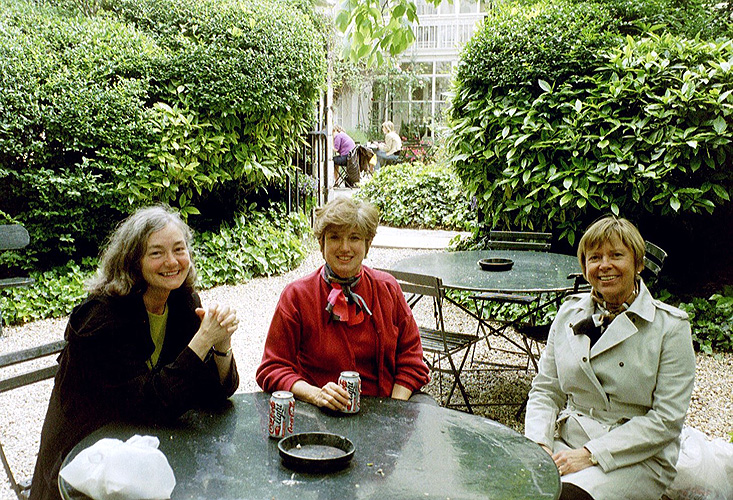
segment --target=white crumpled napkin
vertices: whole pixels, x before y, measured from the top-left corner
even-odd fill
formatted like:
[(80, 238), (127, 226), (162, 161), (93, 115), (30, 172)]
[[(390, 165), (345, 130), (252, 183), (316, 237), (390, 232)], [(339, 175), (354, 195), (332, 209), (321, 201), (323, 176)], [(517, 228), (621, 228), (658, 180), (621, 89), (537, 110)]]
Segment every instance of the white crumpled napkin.
[(173, 471), (164, 454), (158, 449), (159, 441), (157, 437), (135, 435), (126, 441), (104, 438), (82, 451), (60, 471), (60, 476), (75, 489), (96, 500), (168, 500), (176, 483)]

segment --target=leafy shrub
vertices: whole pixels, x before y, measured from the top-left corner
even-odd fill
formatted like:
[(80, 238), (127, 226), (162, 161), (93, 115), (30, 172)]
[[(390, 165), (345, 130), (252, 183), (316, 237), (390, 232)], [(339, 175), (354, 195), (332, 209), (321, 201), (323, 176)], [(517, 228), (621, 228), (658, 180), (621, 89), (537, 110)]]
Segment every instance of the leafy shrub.
[(711, 355), (715, 351), (733, 352), (733, 287), (726, 287), (722, 293), (713, 294), (709, 299), (694, 298), (689, 302), (681, 302), (678, 307), (687, 312), (691, 319), (693, 341), (697, 349)]
[(536, 97), (524, 89), (512, 89), (503, 94), (488, 92), (481, 95), (460, 84), (451, 109), (451, 141), (456, 169), (471, 193), (477, 193), (479, 206), (491, 226), (554, 230), (572, 245), (587, 220), (584, 215), (611, 211), (633, 219), (649, 215), (671, 217), (694, 214), (712, 214), (716, 207), (729, 204), (733, 173), (727, 166), (733, 157), (733, 144), (730, 137), (733, 98), (732, 43), (697, 42), (668, 35), (652, 35), (637, 41), (629, 37), (624, 45), (601, 56), (594, 73), (573, 83), (556, 85), (540, 80), (541, 94)]
[[(31, 232), (30, 258), (51, 267), (95, 252), (113, 221), (119, 220), (136, 207), (162, 200), (180, 209), (184, 215), (198, 213), (197, 206), (210, 196), (229, 203), (276, 183), (289, 171), (291, 156), (300, 143), (325, 76), (324, 42), (313, 24), (314, 13), (305, 14), (307, 2), (267, 0), (158, 0), (97, 2), (83, 16), (72, 0), (38, 3), (21, 0), (0, 0), (0, 185), (0, 218), (20, 220)], [(219, 196), (220, 191), (242, 193), (236, 197)]]
[[(253, 277), (280, 274), (290, 270), (302, 261), (310, 247), (312, 233), (306, 216), (294, 213), (287, 215), (280, 209), (272, 208), (265, 211), (255, 211), (255, 206), (238, 215), (232, 224), (222, 224), (218, 231), (195, 233), (193, 252), (201, 287), (205, 289), (219, 285), (245, 282)], [(65, 316), (86, 296), (84, 282), (96, 271), (97, 259), (86, 258), (81, 265), (71, 262), (48, 271), (31, 273), (37, 282), (28, 288), (13, 288), (0, 290), (2, 319), (5, 324), (15, 324), (47, 318)]]
[(462, 230), (468, 230), (475, 219), (475, 214), (470, 207), (470, 201), (464, 191), (460, 181), (451, 168), (437, 164), (429, 165), (417, 163), (389, 165), (378, 170), (371, 179), (363, 183), (355, 196), (373, 203), (380, 209), (382, 222), (397, 227), (407, 227)]
[(482, 27), (467, 44), (462, 54), (457, 75), (461, 88), (468, 92), (490, 93), (493, 88), (526, 88), (535, 90), (537, 79), (561, 82), (592, 71), (599, 51), (616, 44), (619, 37), (617, 30), (617, 20), (610, 16), (607, 8), (597, 4), (541, 1), (530, 4), (523, 2), (501, 2), (489, 11)]

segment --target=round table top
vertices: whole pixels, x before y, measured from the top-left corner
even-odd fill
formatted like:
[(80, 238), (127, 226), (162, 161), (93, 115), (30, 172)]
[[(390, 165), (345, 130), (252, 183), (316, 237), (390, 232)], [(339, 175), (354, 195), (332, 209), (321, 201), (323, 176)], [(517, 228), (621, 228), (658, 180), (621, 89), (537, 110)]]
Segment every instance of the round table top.
[[(461, 290), (488, 292), (537, 293), (559, 292), (573, 290), (574, 280), (567, 277), (581, 270), (576, 256), (546, 252), (503, 250), (478, 250), (476, 251), (440, 252), (418, 255), (404, 259), (389, 267), (393, 270), (441, 277), (444, 287)], [(513, 268), (505, 271), (485, 271), (479, 266), (478, 261), (485, 258), (507, 258), (514, 261)]]
[[(560, 491), (560, 478), (551, 457), (537, 445), (513, 430), (488, 419), (432, 405), (398, 401), (387, 398), (362, 398), (362, 411), (353, 415), (334, 414), (297, 400), (294, 432), (323, 431), (343, 435), (354, 443), (356, 450), (350, 465), (344, 470), (322, 474), (294, 472), (281, 463), (276, 440), (268, 437), (269, 393), (236, 393), (225, 408), (215, 411), (189, 411), (174, 425), (157, 427), (109, 425), (96, 431), (79, 443), (66, 458), (66, 464), (80, 451), (106, 436), (125, 440), (136, 434), (157, 436), (176, 477), (172, 499), (348, 499), (373, 498), (406, 499), (428, 498), (479, 499), (557, 499)], [(60, 478), (60, 489), (65, 499), (85, 499)]]

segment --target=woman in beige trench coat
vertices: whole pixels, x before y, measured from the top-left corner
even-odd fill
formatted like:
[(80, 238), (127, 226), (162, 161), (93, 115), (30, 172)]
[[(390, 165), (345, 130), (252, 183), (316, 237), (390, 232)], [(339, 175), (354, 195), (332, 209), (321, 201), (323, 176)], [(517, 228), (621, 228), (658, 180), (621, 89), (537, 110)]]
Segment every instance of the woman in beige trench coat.
[(689, 321), (685, 313), (653, 298), (638, 273), (643, 269), (644, 242), (638, 231), (629, 221), (609, 216), (590, 226), (579, 243), (578, 256), (584, 275), (592, 287), (591, 293), (571, 296), (561, 307), (554, 322), (530, 392), (525, 423), (525, 435), (539, 444), (554, 458), (563, 482), (562, 499), (626, 500), (637, 499), (659, 500), (674, 478), (679, 449), (679, 438), (693, 389), (695, 362)]

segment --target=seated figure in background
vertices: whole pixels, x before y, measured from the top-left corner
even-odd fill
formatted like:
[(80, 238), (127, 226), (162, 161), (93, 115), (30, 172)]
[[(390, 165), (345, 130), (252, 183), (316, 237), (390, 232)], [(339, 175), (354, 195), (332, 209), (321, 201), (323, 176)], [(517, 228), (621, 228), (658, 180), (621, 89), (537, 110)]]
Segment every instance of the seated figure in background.
[(349, 403), (348, 392), (336, 383), (342, 370), (360, 372), (363, 395), (436, 403), (428, 395), (421, 393), (413, 395), (429, 381), (429, 370), (425, 363), (417, 325), (396, 280), (391, 275), (362, 265), (376, 232), (379, 220), (378, 208), (368, 203), (347, 197), (338, 197), (316, 211), (314, 230), (326, 263), (311, 274), (288, 285), (282, 293), (270, 326), (261, 363), (256, 372), (256, 381), (265, 392), (283, 390), (292, 392), (298, 399), (333, 410), (344, 410)]
[(673, 481), (680, 447), (680, 435), (692, 393), (696, 364), (687, 314), (653, 298), (639, 274), (644, 266), (645, 243), (636, 227), (627, 220), (608, 216), (591, 225), (581, 239), (577, 253), (583, 274), (592, 287), (590, 293), (572, 295), (562, 305), (554, 321), (529, 395), (525, 423), (525, 435), (541, 445), (552, 457), (559, 471), (563, 485), (561, 499), (630, 500), (658, 500)]
[(393, 122), (389, 121), (385, 121), (382, 125), (382, 130), (385, 135), (385, 139), (383, 143), (379, 143), (378, 147), (375, 152), (377, 157), (375, 168), (376, 171), (382, 166), (399, 161), (399, 154), (402, 148), (402, 141), (395, 129)]
[(340, 125), (337, 124), (333, 126), (333, 145), (335, 153), (333, 160), (336, 167), (334, 170), (335, 180), (338, 184), (339, 176), (339, 166), (346, 166), (347, 162), (348, 156), (355, 147), (355, 142), (344, 130)]

